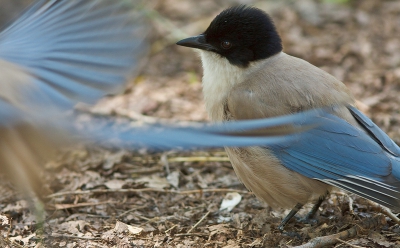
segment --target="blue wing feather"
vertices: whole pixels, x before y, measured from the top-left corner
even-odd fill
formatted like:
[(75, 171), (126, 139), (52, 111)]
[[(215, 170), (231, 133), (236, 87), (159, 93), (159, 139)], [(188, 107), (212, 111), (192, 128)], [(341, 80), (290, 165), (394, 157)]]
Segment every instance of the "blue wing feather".
[(396, 145), (393, 140), (374, 123), (366, 116), (357, 109), (354, 107), (350, 106), (349, 109), (352, 114), (356, 119), (374, 139), (384, 147), (387, 151), (391, 153), (395, 156), (400, 156), (400, 150), (399, 146)]
[[(283, 144), (274, 144), (267, 147), (273, 152), (275, 156), (281, 160), (284, 166), (305, 176), (323, 181), (329, 184), (354, 192), (367, 198), (372, 199), (390, 207), (400, 208), (400, 186), (399, 175), (400, 162), (398, 158), (389, 153), (388, 146), (392, 152), (398, 149), (394, 142), (375, 125), (361, 126), (367, 129), (372, 127), (374, 131), (366, 131), (351, 125), (349, 123), (333, 114), (328, 113), (322, 117), (324, 121), (318, 121), (322, 124), (304, 133), (296, 134), (299, 136), (296, 142), (287, 142)], [(309, 119), (305, 124), (311, 123), (316, 120)], [(366, 122), (366, 116), (362, 115), (362, 119)], [(356, 115), (361, 116), (361, 112), (358, 111)], [(376, 135), (371, 136), (371, 133)]]
[[(145, 49), (144, 37), (146, 30), (142, 16), (137, 12), (132, 11), (133, 8), (125, 8), (123, 2), (91, 1), (41, 1), (35, 5), (13, 24), (0, 34), (0, 58), (18, 65), (26, 69), (40, 88), (47, 83), (58, 92), (60, 97), (49, 95), (48, 99), (53, 100), (52, 105), (64, 109), (65, 107), (69, 108), (78, 101), (92, 102), (105, 95), (110, 94), (122, 89), (136, 64)], [(42, 99), (36, 99), (39, 103)], [(36, 101), (31, 97), (31, 101)]]
[[(143, 147), (151, 148), (155, 150), (178, 149), (182, 149), (187, 150), (196, 148), (230, 146), (228, 147), (259, 146), (277, 143), (290, 143), (297, 139), (298, 135), (283, 133), (282, 135), (274, 133), (269, 133), (269, 127), (290, 126), (294, 127), (293, 131), (297, 129), (299, 131), (318, 125), (317, 120), (310, 125), (302, 123), (304, 119), (324, 115), (323, 110), (313, 110), (291, 115), (272, 118), (208, 124), (192, 123), (184, 126), (160, 124), (142, 126), (133, 128), (123, 124), (119, 124), (112, 120), (100, 119), (90, 122), (97, 124), (82, 132), (92, 137), (97, 137), (98, 141), (116, 140), (119, 147), (125, 147), (129, 149)], [(262, 129), (266, 132), (259, 136), (254, 136), (250, 131)], [(105, 121), (104, 125), (100, 124)]]

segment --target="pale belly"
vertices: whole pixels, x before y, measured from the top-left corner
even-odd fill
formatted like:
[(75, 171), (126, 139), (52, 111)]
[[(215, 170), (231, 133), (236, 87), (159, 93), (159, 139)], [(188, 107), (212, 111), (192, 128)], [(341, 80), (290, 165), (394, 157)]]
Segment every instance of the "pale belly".
[(234, 169), (238, 177), (247, 188), (254, 193), (257, 197), (265, 202), (272, 207), (292, 208), (298, 203), (304, 204), (319, 197), (326, 195), (330, 191), (332, 187), (319, 181), (305, 177), (284, 167), (268, 150), (261, 147), (250, 147), (246, 148), (225, 148)]

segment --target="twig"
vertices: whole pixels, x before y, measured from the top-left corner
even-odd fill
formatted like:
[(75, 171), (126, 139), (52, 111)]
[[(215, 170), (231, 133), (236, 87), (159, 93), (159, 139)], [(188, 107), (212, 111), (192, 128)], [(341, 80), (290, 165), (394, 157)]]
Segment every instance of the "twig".
[(168, 157), (168, 152), (164, 153), (163, 153), (160, 158), (160, 161), (161, 163), (164, 167), (166, 171), (166, 172), (168, 176), (171, 172), (170, 171), (168, 158), (167, 155)]
[(56, 233), (52, 233), (51, 236), (51, 237), (64, 238), (72, 238), (76, 239), (91, 240), (95, 240), (100, 238), (92, 237), (82, 237), (70, 235), (60, 234)]
[(386, 207), (380, 205), (380, 204), (370, 201), (369, 200), (369, 204), (373, 207), (373, 210), (381, 213), (385, 215), (391, 219), (396, 223), (400, 225), (400, 220), (396, 215), (391, 212), (391, 210)]
[(208, 211), (197, 223), (193, 226), (192, 227), (187, 233), (191, 233), (191, 231), (199, 225), (210, 213), (210, 211)]
[(162, 172), (163, 170), (162, 166), (156, 166), (148, 168), (143, 168), (137, 169), (127, 170), (127, 173), (132, 174), (148, 174), (158, 172)]
[(146, 208), (148, 207), (146, 204), (145, 206), (137, 207), (130, 209), (124, 212), (117, 216), (119, 217), (116, 218), (120, 218), (125, 215), (129, 213), (140, 209)]
[(203, 157), (197, 156), (199, 157), (180, 157), (168, 158), (168, 162), (223, 162), (230, 161), (228, 157), (209, 157), (205, 156)]
[(139, 218), (148, 222), (154, 222), (154, 218), (155, 219), (159, 217), (150, 218), (152, 219), (146, 217), (139, 214), (132, 213), (132, 215), (133, 215)]
[(349, 202), (348, 204), (349, 206), (349, 210), (350, 214), (354, 214), (353, 204), (354, 202), (352, 198), (346, 193), (341, 191), (338, 191), (334, 193), (337, 197), (339, 195), (347, 198)]
[[(225, 162), (230, 161), (226, 154), (221, 153), (221, 156), (198, 156), (178, 157), (172, 157), (168, 158), (168, 162)], [(132, 161), (143, 162), (144, 160), (148, 162), (149, 163), (154, 163), (158, 162), (158, 160), (152, 159), (143, 159), (143, 157), (131, 157), (130, 160)]]
[(176, 224), (174, 225), (170, 228), (165, 231), (165, 233), (169, 232), (170, 231), (179, 225)]
[(329, 246), (333, 245), (342, 240), (355, 237), (359, 233), (364, 229), (369, 229), (376, 228), (382, 225), (386, 224), (385, 215), (377, 215), (377, 216), (365, 220), (358, 225), (346, 230), (336, 234), (327, 236), (319, 237), (315, 238), (311, 240), (308, 243), (298, 246), (292, 248), (317, 248)]
[(61, 192), (53, 194), (47, 196), (47, 198), (53, 198), (68, 195), (82, 195), (86, 194), (105, 193), (124, 193), (147, 192), (158, 192), (162, 193), (185, 194), (207, 193), (211, 192), (215, 193), (219, 192), (221, 193), (232, 192), (236, 192), (244, 194), (251, 194), (251, 192), (245, 191), (238, 191), (240, 190), (222, 188), (220, 189), (208, 189), (190, 190), (184, 191), (168, 190), (152, 188), (143, 188), (141, 189), (101, 189), (82, 191), (73, 191)]
[(173, 235), (178, 237), (181, 236), (198, 236), (202, 237), (207, 236), (209, 235), (202, 233), (182, 233), (181, 234), (177, 234)]
[(116, 203), (118, 202), (113, 202), (108, 201), (104, 202), (90, 203), (86, 203), (68, 204), (55, 204), (55, 209), (60, 210), (72, 208), (84, 207), (91, 206), (101, 205), (106, 204), (111, 204)]
[(353, 203), (354, 203), (352, 198), (351, 197), (347, 195), (349, 202), (348, 206), (349, 204), (349, 210), (350, 214), (354, 215)]
[[(228, 162), (230, 161), (228, 157), (208, 157), (206, 156), (202, 157), (198, 156), (196, 157), (177, 157), (169, 158), (165, 161), (161, 161), (164, 162), (170, 162), (168, 163), (175, 162)], [(137, 169), (127, 170), (127, 173), (134, 174), (145, 174), (150, 173), (159, 172), (163, 171), (163, 167), (159, 165), (158, 166), (154, 166), (149, 168), (143, 168)], [(151, 161), (146, 161), (155, 163), (158, 161), (155, 160)], [(134, 159), (134, 161), (143, 161), (143, 159), (140, 160)], [(195, 166), (192, 164), (190, 164), (191, 167)], [(206, 165), (202, 164), (201, 166), (203, 167)], [(170, 168), (175, 166), (173, 166), (169, 165)]]
[(354, 213), (354, 209), (353, 207), (354, 201), (348, 194), (344, 192), (338, 191), (339, 192), (335, 192), (336, 196), (338, 196), (339, 195), (347, 198), (349, 202), (348, 203), (349, 209), (349, 213), (353, 216), (359, 220), (361, 220), (359, 216)]
[[(227, 157), (217, 157), (197, 156), (195, 157), (175, 157), (169, 158), (165, 161), (162, 161), (163, 163), (166, 162), (170, 163), (175, 162), (229, 162), (229, 158)], [(163, 167), (159, 165), (148, 168), (144, 168), (127, 170), (127, 173), (134, 174), (145, 174), (150, 173), (159, 172), (163, 171)], [(144, 160), (142, 159), (136, 159), (134, 158), (130, 160), (142, 162)], [(147, 160), (147, 162), (152, 163), (150, 162), (155, 163), (159, 161), (154, 160)], [(191, 167), (195, 166), (197, 165), (190, 164)], [(171, 165), (168, 165), (170, 168), (175, 166)], [(206, 165), (202, 164), (200, 165), (203, 167)]]
[(354, 248), (363, 248), (363, 247), (351, 244), (338, 238), (337, 237), (337, 241), (339, 241), (339, 242), (347, 245)]

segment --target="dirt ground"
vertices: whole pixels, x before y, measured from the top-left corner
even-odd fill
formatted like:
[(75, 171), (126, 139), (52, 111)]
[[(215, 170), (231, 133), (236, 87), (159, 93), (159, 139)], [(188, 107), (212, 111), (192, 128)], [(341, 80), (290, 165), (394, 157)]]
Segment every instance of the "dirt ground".
[[(287, 225), (286, 231), (298, 234), (290, 236), (281, 234), (276, 228), (289, 210), (271, 209), (248, 192), (237, 178), (223, 149), (190, 152), (170, 151), (162, 153), (151, 153), (145, 150), (131, 151), (101, 148), (89, 148), (81, 146), (61, 152), (56, 160), (49, 163), (42, 183), (49, 193), (44, 204), (45, 220), (38, 226), (38, 214), (32, 213), (29, 203), (3, 177), (0, 181), (0, 247), (7, 247), (260, 247), (292, 247), (307, 243), (314, 238), (357, 229), (359, 233), (353, 237), (334, 237), (336, 244), (327, 247), (400, 247), (400, 225), (387, 218), (379, 219), (379, 223), (364, 225), (369, 219), (377, 216), (380, 210), (359, 197), (342, 193), (331, 194), (321, 206), (317, 217), (318, 223), (306, 224), (294, 220)], [(199, 57), (190, 49), (179, 47), (174, 44), (179, 39), (202, 32), (216, 14), (225, 8), (238, 3), (252, 4), (267, 11), (273, 18), (283, 39), (285, 52), (303, 59), (327, 71), (345, 83), (358, 100), (363, 103), (363, 110), (398, 143), (400, 142), (400, 66), (400, 1), (346, 0), (255, 1), (249, 0), (151, 0), (146, 6), (153, 29), (150, 36), (151, 52), (141, 68), (139, 77), (132, 81), (124, 94), (102, 100), (91, 110), (96, 113), (127, 117), (135, 121), (151, 122), (162, 118), (177, 121), (206, 121), (207, 117), (202, 100), (201, 83), (202, 72)], [(231, 211), (220, 210), (223, 199), (236, 203)], [(311, 203), (298, 214), (303, 217), (311, 207)]]

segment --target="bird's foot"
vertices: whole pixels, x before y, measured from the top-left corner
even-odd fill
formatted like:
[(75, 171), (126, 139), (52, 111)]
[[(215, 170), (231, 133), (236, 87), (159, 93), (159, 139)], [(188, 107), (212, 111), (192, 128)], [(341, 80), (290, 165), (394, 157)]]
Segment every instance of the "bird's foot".
[(301, 234), (300, 234), (296, 232), (288, 232), (284, 231), (286, 232), (281, 232), (282, 235), (290, 238), (295, 238), (301, 240), (302, 240), (302, 238)]
[(307, 217), (309, 216), (307, 216), (302, 218), (300, 217), (295, 217), (297, 222), (305, 224), (309, 224), (313, 226), (318, 224), (319, 223), (318, 219)]
[(281, 223), (277, 228), (282, 235), (288, 237), (293, 238), (302, 239), (302, 237), (299, 233), (290, 231), (284, 231), (284, 230), (286, 223)]

